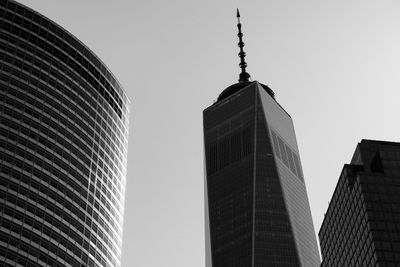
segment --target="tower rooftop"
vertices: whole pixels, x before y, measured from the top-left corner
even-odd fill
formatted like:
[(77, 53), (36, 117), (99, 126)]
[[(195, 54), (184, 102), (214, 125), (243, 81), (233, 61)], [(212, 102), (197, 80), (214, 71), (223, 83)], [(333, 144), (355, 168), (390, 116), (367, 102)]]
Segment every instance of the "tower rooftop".
[[(232, 85), (231, 85), (221, 92), (219, 96), (218, 97), (217, 102), (219, 102), (234, 94), (244, 88), (256, 82), (257, 81), (247, 81), (245, 82), (239, 82)], [(272, 98), (275, 98), (275, 95), (272, 89), (271, 90), (268, 86), (261, 83), (259, 83)]]

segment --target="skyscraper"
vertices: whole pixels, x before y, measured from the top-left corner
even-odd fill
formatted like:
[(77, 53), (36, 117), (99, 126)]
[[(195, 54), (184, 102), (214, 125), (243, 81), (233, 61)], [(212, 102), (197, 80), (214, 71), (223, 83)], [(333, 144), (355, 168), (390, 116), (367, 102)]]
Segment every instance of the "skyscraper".
[(206, 267), (221, 267), (296, 266), (308, 267), (319, 266), (320, 262), (315, 234), (304, 181), (293, 123), (291, 117), (277, 102), (273, 91), (267, 86), (256, 81), (249, 81), (250, 76), (246, 71), (246, 66), (240, 21), (238, 21), (240, 56), (240, 66), (242, 70), (239, 76), (239, 82), (230, 86), (220, 94), (216, 103), (205, 109), (203, 113), (205, 152), (205, 171)]
[(350, 164), (344, 165), (343, 169), (323, 221), (319, 234), (322, 255), (323, 259), (321, 267), (336, 266), (399, 266), (400, 262), (400, 143), (366, 140), (362, 140), (357, 146)]
[(0, 0), (0, 7), (0, 262), (7, 266), (120, 266), (128, 132), (129, 101), (126, 94), (109, 70), (92, 52), (77, 39), (55, 23), (34, 11), (12, 0)]

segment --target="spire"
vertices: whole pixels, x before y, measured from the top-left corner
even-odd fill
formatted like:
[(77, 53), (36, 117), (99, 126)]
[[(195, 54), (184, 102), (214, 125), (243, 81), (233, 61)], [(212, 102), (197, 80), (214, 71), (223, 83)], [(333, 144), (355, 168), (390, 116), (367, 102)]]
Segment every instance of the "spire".
[(241, 31), (240, 15), (239, 10), (238, 8), (237, 11), (237, 15), (238, 23), (237, 25), (238, 29), (238, 33), (239, 41), (238, 45), (240, 49), (239, 55), (240, 59), (240, 63), (239, 65), (241, 69), (241, 73), (239, 75), (239, 82), (248, 82), (250, 77), (250, 76), (246, 71), (247, 63), (245, 62), (245, 58), (246, 54), (243, 50), (244, 44), (242, 40), (243, 35)]

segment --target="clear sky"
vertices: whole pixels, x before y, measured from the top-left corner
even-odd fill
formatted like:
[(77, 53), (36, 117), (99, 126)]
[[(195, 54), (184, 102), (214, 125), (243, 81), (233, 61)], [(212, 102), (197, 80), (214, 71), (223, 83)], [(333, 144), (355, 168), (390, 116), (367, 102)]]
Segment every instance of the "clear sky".
[(61, 25), (81, 40), (105, 62), (126, 90), (132, 100), (122, 263), (123, 267), (142, 266), (204, 267), (203, 157), (202, 110), (212, 104), (220, 92), (238, 79), (239, 67), (236, 27), (236, 8), (240, 7), (248, 70), (252, 78), (268, 85), (275, 91), (277, 100), (293, 118), (315, 227), (318, 231), (343, 165), (349, 162), (357, 144), (362, 138), (396, 141), (400, 141), (400, 73), (400, 2), (395, 0), (340, 0), (332, 1), (310, 0), (262, 0), (258, 1), (220, 0), (118, 0), (114, 1), (98, 0), (19, 0)]

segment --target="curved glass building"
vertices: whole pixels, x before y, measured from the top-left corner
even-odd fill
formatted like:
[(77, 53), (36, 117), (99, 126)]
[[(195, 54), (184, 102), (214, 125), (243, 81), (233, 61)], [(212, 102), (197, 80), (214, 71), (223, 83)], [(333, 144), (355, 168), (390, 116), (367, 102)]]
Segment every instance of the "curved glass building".
[(34, 11), (14, 1), (0, 0), (0, 7), (0, 261), (8, 266), (120, 266), (128, 132), (129, 99), (110, 71), (87, 47), (60, 26)]

